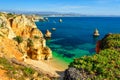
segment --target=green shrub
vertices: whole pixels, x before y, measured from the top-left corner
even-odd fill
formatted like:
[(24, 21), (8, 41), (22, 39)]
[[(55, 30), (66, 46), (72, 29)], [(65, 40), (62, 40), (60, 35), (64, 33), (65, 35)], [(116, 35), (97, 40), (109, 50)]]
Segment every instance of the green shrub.
[(3, 26), (3, 22), (1, 25), (0, 23), (0, 28), (4, 27)]
[[(93, 55), (95, 56), (85, 56), (74, 60), (69, 66), (70, 67), (74, 67), (78, 69), (83, 69), (90, 74), (96, 74), (96, 76), (100, 76), (102, 79), (107, 78), (112, 79), (117, 78), (119, 77), (120, 79), (120, 69), (119, 71), (120, 67), (120, 52), (116, 51), (117, 50), (105, 49), (107, 50), (103, 50), (98, 54)], [(97, 80), (97, 77), (93, 77), (96, 78)]]
[(9, 18), (14, 16), (14, 14), (10, 13), (8, 13), (7, 16)]
[(17, 36), (13, 38), (14, 40), (18, 42), (18, 44), (22, 42), (23, 42), (23, 38), (21, 36)]
[(104, 38), (103, 37), (102, 43), (101, 49), (102, 47), (102, 49), (113, 48), (120, 48), (120, 34), (110, 34), (110, 35)]
[(36, 35), (34, 37), (35, 39), (39, 39), (40, 37)]
[(23, 72), (24, 70), (25, 74), (29, 75), (34, 73), (35, 72), (32, 68), (26, 67), (24, 69), (23, 67)]
[(28, 38), (27, 43), (28, 48), (29, 47), (33, 46), (33, 41), (32, 40)]
[(94, 77), (90, 79), (95, 80), (105, 80), (103, 79), (110, 80), (120, 80), (120, 34), (112, 34), (106, 37), (102, 40), (102, 45), (103, 49), (102, 47), (103, 50), (100, 51), (99, 54), (96, 54), (92, 56), (85, 56), (80, 58), (74, 59), (74, 61), (68, 66), (70, 67), (74, 67), (78, 69), (79, 70), (84, 70), (87, 74), (88, 72), (88, 75), (94, 74)]

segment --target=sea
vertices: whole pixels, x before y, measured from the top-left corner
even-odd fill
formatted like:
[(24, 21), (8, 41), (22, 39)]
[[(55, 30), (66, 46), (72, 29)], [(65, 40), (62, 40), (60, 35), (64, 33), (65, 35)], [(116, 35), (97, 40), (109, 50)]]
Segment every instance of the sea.
[[(120, 17), (48, 17), (48, 20), (43, 22), (36, 22), (37, 27), (45, 34), (46, 30), (48, 29), (52, 34), (52, 35), (51, 39), (47, 39), (47, 46), (48, 46), (52, 49), (53, 57), (54, 58), (66, 64), (68, 64), (74, 60), (76, 58), (78, 58), (84, 56), (91, 56), (95, 54), (95, 52), (96, 42), (104, 37), (106, 34), (111, 33), (120, 33)], [(98, 29), (100, 36), (98, 37), (93, 37), (93, 32), (94, 34), (95, 29)], [(56, 28), (57, 29), (53, 31), (52, 28)], [(62, 22), (59, 22), (60, 19), (62, 19)]]

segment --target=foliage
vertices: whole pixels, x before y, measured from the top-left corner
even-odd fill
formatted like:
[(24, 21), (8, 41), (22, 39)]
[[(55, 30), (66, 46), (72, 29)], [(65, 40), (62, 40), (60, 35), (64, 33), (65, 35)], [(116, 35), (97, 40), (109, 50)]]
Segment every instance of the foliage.
[(40, 37), (36, 35), (34, 37), (35, 39), (39, 39)]
[(14, 14), (10, 13), (8, 13), (7, 16), (9, 18), (14, 16)]
[[(20, 65), (18, 65), (11, 63), (5, 58), (0, 57), (0, 66), (4, 66), (2, 67), (0, 67), (0, 69), (7, 71), (6, 72), (6, 76), (12, 79), (19, 80), (26, 80), (26, 76), (27, 78), (28, 76), (29, 80), (32, 80), (36, 77), (33, 76), (35, 72), (35, 70), (29, 67), (25, 67)], [(43, 78), (46, 79), (50, 80), (51, 79), (43, 74), (38, 74), (38, 76), (37, 77), (41, 79)]]
[(110, 48), (120, 48), (120, 34), (109, 34), (111, 35), (107, 35), (104, 39), (103, 37), (102, 44), (101, 48), (103, 49)]
[(3, 22), (1, 25), (0, 23), (0, 28), (4, 27), (3, 26)]
[(32, 68), (26, 67), (24, 68), (23, 69), (23, 70), (27, 76), (28, 75), (33, 74), (35, 72)]
[(0, 15), (1, 16), (2, 16), (1, 12)]
[(0, 65), (4, 66), (5, 71), (6, 69), (9, 70), (14, 70), (14, 67), (12, 66), (11, 65), (7, 59), (3, 58), (0, 57)]
[(29, 47), (33, 46), (33, 42), (29, 37), (27, 41), (27, 46)]
[[(68, 66), (70, 67), (74, 67), (78, 69), (79, 70), (85, 70), (85, 71), (88, 75), (92, 75), (92, 74), (95, 76), (90, 79), (95, 80), (119, 80), (120, 78), (120, 51), (118, 49), (120, 46), (120, 35), (118, 34), (112, 35), (114, 34), (110, 35), (103, 39), (103, 40), (106, 40), (102, 42), (105, 42), (105, 44), (103, 44), (104, 49), (99, 52), (99, 54), (96, 54), (92, 56), (85, 56), (80, 58), (74, 59), (74, 61)], [(105, 49), (106, 48), (108, 49)]]
[(18, 42), (18, 44), (22, 42), (23, 42), (23, 38), (21, 36), (17, 36), (13, 38), (14, 40)]

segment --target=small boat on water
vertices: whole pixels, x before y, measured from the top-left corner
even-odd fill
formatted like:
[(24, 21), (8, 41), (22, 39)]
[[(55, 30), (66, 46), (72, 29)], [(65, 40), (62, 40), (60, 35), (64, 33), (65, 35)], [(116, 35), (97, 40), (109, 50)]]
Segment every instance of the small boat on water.
[(96, 37), (100, 36), (98, 29), (96, 28), (94, 32), (93, 36)]
[(53, 31), (57, 30), (55, 29), (57, 28), (52, 28)]
[(63, 22), (61, 18), (59, 21), (61, 24)]

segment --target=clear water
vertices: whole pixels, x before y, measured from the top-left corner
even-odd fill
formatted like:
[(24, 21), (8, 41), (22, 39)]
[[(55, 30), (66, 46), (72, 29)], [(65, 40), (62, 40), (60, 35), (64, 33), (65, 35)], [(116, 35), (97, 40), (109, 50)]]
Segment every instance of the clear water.
[[(105, 34), (110, 33), (120, 33), (120, 18), (118, 17), (50, 17), (48, 22), (36, 22), (36, 24), (40, 30), (44, 33), (45, 33), (46, 29), (49, 29), (52, 33), (52, 38), (49, 40), (47, 40), (47, 45), (52, 49), (53, 53), (53, 58), (56, 58), (64, 62), (69, 63), (75, 58), (80, 57), (86, 55), (91, 55), (95, 53), (95, 47), (97, 40), (98, 40), (104, 37)], [(99, 30), (100, 36), (98, 38), (94, 38), (93, 35), (93, 33), (96, 28)], [(61, 24), (59, 21), (59, 19), (62, 19), (63, 21)], [(56, 28), (56, 31), (52, 31), (52, 28)]]

